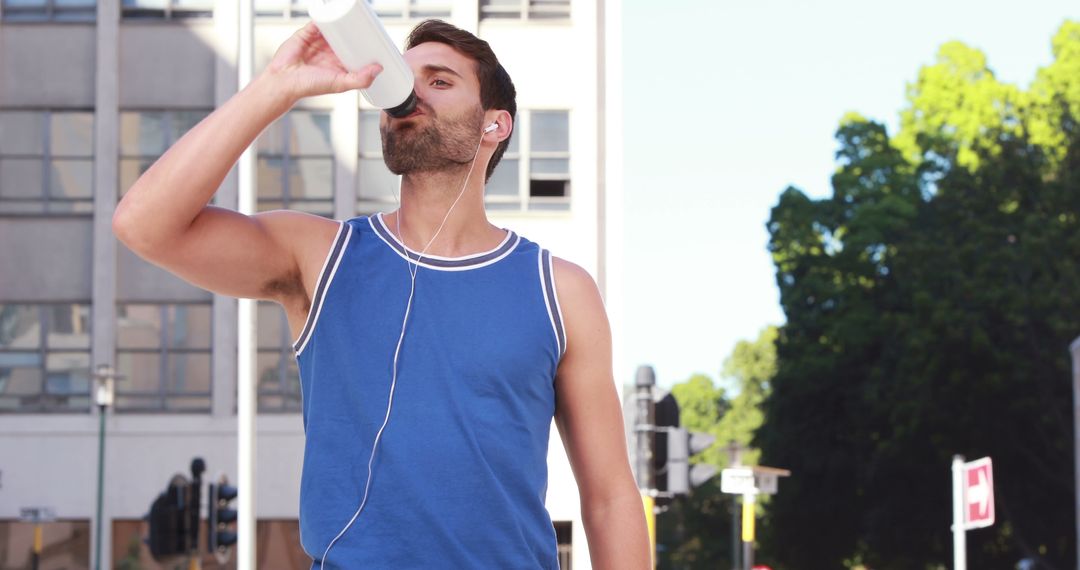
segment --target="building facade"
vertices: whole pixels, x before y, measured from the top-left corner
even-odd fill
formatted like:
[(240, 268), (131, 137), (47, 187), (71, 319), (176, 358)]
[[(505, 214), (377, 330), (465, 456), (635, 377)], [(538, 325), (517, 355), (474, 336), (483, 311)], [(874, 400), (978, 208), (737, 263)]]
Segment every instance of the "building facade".
[[(177, 473), (187, 476), (191, 459), (201, 456), (209, 468), (203, 479), (237, 476), (237, 301), (196, 288), (133, 255), (112, 236), (111, 217), (117, 201), (138, 177), (183, 134), (236, 92), (240, 12), (237, 0), (0, 0), (0, 567), (28, 567), (35, 525), (23, 519), (27, 509), (48, 509), (56, 519), (43, 525), (41, 568), (89, 568), (98, 557), (103, 567), (154, 568), (141, 541), (150, 504)], [(486, 190), (492, 223), (510, 228), (589, 270), (602, 286), (619, 348), (620, 195), (618, 4), (602, 0), (370, 0), (399, 46), (417, 21), (442, 18), (487, 39), (517, 84), (519, 111), (512, 143)], [(381, 162), (377, 111), (355, 92), (303, 100), (262, 134), (257, 141), (257, 209), (295, 208), (339, 220), (394, 208), (395, 179)], [(259, 303), (257, 338), (256, 556), (259, 568), (307, 568), (310, 562), (300, 549), (296, 523), (303, 442), (298, 374), (283, 313), (274, 303)], [(565, 567), (590, 568), (575, 482), (554, 424), (550, 440), (547, 506), (556, 527)], [(308, 20), (300, 0), (255, 0), (254, 72), (263, 69), (281, 43)], [(101, 416), (93, 400), (93, 369), (105, 363), (118, 371), (114, 404)], [(237, 177), (235, 168), (213, 199), (218, 206), (237, 208)], [(98, 509), (99, 426), (105, 431), (103, 503)]]

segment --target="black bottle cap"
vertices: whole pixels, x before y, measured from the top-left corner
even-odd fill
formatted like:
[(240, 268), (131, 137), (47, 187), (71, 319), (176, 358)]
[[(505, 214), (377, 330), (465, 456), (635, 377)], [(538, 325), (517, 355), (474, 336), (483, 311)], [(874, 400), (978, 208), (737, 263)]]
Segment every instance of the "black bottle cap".
[(409, 95), (404, 102), (394, 107), (385, 109), (385, 112), (392, 117), (397, 118), (402, 118), (411, 114), (415, 111), (417, 103), (417, 98), (414, 91), (411, 91)]

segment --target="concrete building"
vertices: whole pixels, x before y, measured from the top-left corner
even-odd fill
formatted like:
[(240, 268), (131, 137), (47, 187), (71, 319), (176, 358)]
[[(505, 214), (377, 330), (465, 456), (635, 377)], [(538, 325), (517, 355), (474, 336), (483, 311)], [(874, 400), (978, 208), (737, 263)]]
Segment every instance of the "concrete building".
[[(34, 524), (21, 519), (33, 508), (49, 509), (57, 520), (45, 524), (41, 568), (91, 568), (96, 557), (106, 569), (137, 559), (154, 568), (139, 540), (150, 504), (177, 472), (186, 476), (193, 457), (206, 459), (206, 479), (237, 475), (237, 301), (200, 290), (137, 258), (115, 240), (109, 224), (119, 196), (181, 135), (237, 91), (238, 0), (0, 0), (0, 568), (29, 567)], [(513, 142), (488, 189), (489, 210), (494, 221), (587, 268), (599, 282), (611, 315), (619, 363), (621, 198), (619, 12), (618, 0), (371, 0), (398, 44), (420, 19), (444, 18), (488, 40), (517, 84), (519, 112)], [(258, 138), (258, 209), (293, 208), (341, 219), (393, 208), (393, 180), (381, 162), (376, 112), (356, 92), (304, 100)], [(258, 308), (257, 550), (258, 568), (307, 568), (310, 561), (300, 549), (296, 522), (303, 439), (296, 365), (282, 311), (273, 304)], [(558, 432), (551, 426), (547, 507), (556, 526), (564, 568), (590, 568), (576, 487)], [(302, 0), (255, 0), (255, 73), (263, 68), (281, 42), (308, 20)], [(92, 399), (92, 370), (105, 363), (118, 371), (115, 404), (105, 412), (105, 477), (101, 535), (96, 537), (99, 412)], [(235, 168), (215, 196), (215, 204), (234, 209), (238, 203)]]

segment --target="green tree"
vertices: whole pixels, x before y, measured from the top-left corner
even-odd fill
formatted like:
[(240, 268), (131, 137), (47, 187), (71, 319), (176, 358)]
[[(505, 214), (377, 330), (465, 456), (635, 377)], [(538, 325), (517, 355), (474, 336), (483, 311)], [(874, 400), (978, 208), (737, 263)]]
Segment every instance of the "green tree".
[(1075, 566), (1068, 342), (1080, 333), (1080, 140), (1080, 25), (1067, 21), (1053, 39), (1055, 58), (1026, 92), (997, 81), (980, 52), (958, 43), (946, 44), (910, 87), (899, 133), (892, 139), (881, 125), (852, 114), (838, 128), (838, 165), (831, 198), (812, 200), (796, 189), (785, 189), (767, 224), (786, 321), (777, 338), (777, 370), (764, 404), (765, 422), (755, 434), (764, 461), (793, 471), (770, 506), (763, 530), (765, 551), (784, 568), (837, 568), (856, 559), (881, 570), (945, 565), (951, 557), (949, 463), (953, 453), (994, 458), (998, 524), (968, 534), (970, 567), (1009, 568), (1021, 557), (1035, 558), (1048, 568)]
[[(722, 374), (733, 395), (704, 375), (698, 374), (672, 387), (672, 392), (680, 406), (680, 425), (691, 431), (709, 433), (715, 437), (715, 445), (690, 459), (692, 463), (706, 463), (716, 466), (718, 472), (731, 464), (725, 446), (732, 441), (746, 445), (750, 443), (754, 431), (763, 422), (760, 407), (769, 389), (769, 383), (775, 371), (775, 351), (776, 327), (767, 327), (754, 342), (740, 341), (724, 363)], [(658, 518), (658, 543), (667, 547), (658, 560), (660, 568), (701, 569), (731, 568), (732, 509), (737, 507), (733, 495), (724, 495), (720, 489), (720, 478), (718, 474), (702, 485), (691, 490), (690, 496), (673, 502), (668, 511)], [(751, 450), (740, 458), (747, 465), (756, 464), (758, 451)]]

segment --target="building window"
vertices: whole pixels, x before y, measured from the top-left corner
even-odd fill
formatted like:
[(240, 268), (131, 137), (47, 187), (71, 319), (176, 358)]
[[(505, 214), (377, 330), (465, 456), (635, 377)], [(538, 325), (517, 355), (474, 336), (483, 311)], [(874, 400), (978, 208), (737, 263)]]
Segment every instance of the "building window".
[(89, 412), (91, 376), (90, 355), (91, 337), (89, 304), (0, 304), (0, 413)]
[(375, 110), (361, 110), (359, 120), (358, 205), (356, 210), (361, 214), (369, 214), (380, 211), (387, 211), (396, 207), (397, 201), (395, 196), (398, 191), (399, 178), (388, 170), (383, 159), (381, 137), (379, 126), (381, 111)]
[(215, 0), (122, 0), (122, 16), (126, 19), (175, 19), (212, 18)]
[(570, 0), (480, 0), (480, 20), (514, 20), (531, 21), (542, 20), (546, 21), (557, 20), (568, 20), (570, 16)]
[[(368, 0), (380, 18), (387, 19), (409, 19), (450, 18), (452, 0)], [(306, 0), (255, 0), (255, 17), (292, 19), (297, 18), (308, 18)]]
[(256, 18), (282, 18), (286, 19), (301, 18), (307, 18), (308, 16), (306, 0), (255, 0), (254, 5), (254, 10)]
[(119, 190), (121, 197), (155, 161), (184, 134), (207, 116), (210, 112), (202, 110), (174, 111), (128, 111), (120, 113), (120, 142)]
[(91, 213), (93, 204), (93, 114), (89, 112), (33, 111), (0, 111), (0, 214), (50, 214)]
[(94, 21), (96, 17), (96, 0), (0, 0), (4, 20), (12, 22), (27, 21), (64, 21), (83, 22)]
[(204, 412), (210, 411), (211, 391), (211, 303), (118, 304), (117, 315), (117, 370), (120, 376), (116, 383), (116, 411), (121, 412), (155, 411)]
[[(86, 518), (73, 520), (57, 520), (41, 524), (41, 557), (37, 566), (43, 569), (56, 568), (88, 568), (90, 557), (90, 522)], [(32, 563), (32, 553), (34, 549), (35, 523), (9, 519), (0, 521), (0, 568), (11, 569), (28, 569), (36, 566)]]
[(566, 110), (521, 111), (510, 144), (487, 184), (486, 203), (490, 210), (566, 211), (570, 206), (570, 173), (569, 114)]
[(257, 358), (258, 380), (258, 408), (260, 412), (297, 412), (301, 410), (301, 393), (299, 371), (286, 316), (280, 305), (269, 301), (259, 301), (258, 305)]
[(332, 216), (334, 209), (334, 159), (331, 141), (331, 116), (329, 111), (292, 110), (271, 125), (258, 139), (257, 201), (259, 210), (294, 209), (325, 216)]
[(368, 0), (380, 18), (393, 19), (413, 19), (450, 18), (452, 0)]

